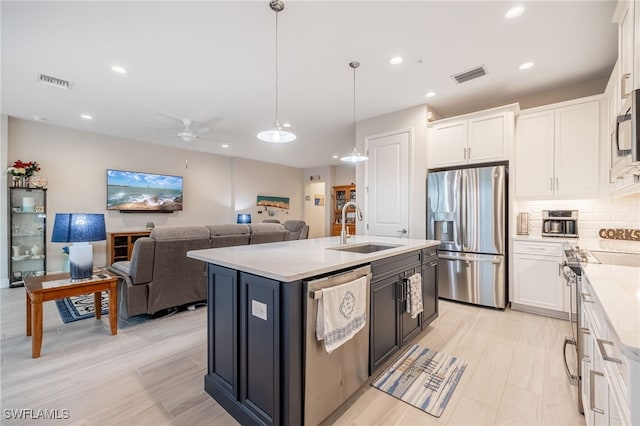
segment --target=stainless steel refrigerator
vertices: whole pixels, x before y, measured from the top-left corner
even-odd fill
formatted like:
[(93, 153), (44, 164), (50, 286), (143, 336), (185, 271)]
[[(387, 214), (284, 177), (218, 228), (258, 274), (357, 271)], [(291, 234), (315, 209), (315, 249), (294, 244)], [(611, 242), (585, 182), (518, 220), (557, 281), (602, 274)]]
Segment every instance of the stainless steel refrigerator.
[(506, 232), (507, 180), (508, 170), (505, 165), (474, 168), (454, 169), (445, 171), (429, 172), (427, 180), (427, 238), (441, 241), (438, 251), (438, 285), (439, 297), (481, 305), (505, 309), (507, 303), (506, 278)]

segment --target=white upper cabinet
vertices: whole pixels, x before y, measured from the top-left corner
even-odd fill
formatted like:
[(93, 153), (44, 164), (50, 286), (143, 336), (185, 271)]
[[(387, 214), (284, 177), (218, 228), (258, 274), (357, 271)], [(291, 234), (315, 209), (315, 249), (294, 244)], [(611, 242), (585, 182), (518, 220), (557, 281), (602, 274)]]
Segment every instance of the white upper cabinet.
[(513, 127), (514, 117), (513, 106), (509, 106), (510, 110), (493, 110), (476, 113), (432, 123), (428, 133), (428, 168), (440, 168), (471, 164), (485, 163), (508, 160), (510, 144), (513, 140)]
[(636, 33), (640, 31), (636, 29), (637, 24), (635, 24), (636, 17), (634, 3), (633, 1), (619, 1), (614, 17), (614, 19), (618, 24), (618, 50), (620, 66), (620, 95), (623, 101), (628, 97), (632, 89), (640, 83), (640, 77), (636, 73), (639, 59), (637, 51), (640, 47), (640, 44), (636, 44), (637, 37)]
[(575, 198), (589, 196), (597, 196), (599, 189), (599, 100), (586, 101), (582, 100), (575, 103), (563, 103), (561, 107), (544, 110), (537, 108), (532, 112), (523, 112), (519, 117), (517, 123), (516, 164), (516, 196), (535, 198)]
[(467, 121), (456, 121), (435, 125), (429, 130), (428, 137), (428, 163), (430, 168), (445, 167), (466, 163), (467, 137)]
[(516, 161), (516, 195), (521, 196), (544, 197), (553, 195), (554, 159), (554, 110), (535, 113), (523, 114), (518, 117), (517, 124)]

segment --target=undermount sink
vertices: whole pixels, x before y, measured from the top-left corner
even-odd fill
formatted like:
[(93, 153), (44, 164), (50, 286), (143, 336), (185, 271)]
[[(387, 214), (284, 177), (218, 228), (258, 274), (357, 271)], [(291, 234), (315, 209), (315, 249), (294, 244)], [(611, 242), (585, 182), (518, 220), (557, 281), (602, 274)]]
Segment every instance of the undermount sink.
[(598, 251), (590, 250), (590, 253), (597, 258), (600, 263), (604, 264), (608, 264), (622, 266), (631, 266), (640, 267), (640, 254), (636, 253), (611, 252), (603, 251)]
[(351, 245), (336, 247), (328, 248), (331, 250), (342, 251), (365, 254), (389, 249), (401, 246), (399, 245), (393, 245), (373, 244), (368, 244)]

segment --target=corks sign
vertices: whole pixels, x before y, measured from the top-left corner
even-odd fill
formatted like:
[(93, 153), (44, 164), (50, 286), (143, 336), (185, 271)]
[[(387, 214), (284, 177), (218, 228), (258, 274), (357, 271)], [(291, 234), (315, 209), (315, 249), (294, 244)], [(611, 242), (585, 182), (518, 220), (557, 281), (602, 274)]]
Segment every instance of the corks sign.
[(640, 229), (599, 229), (599, 236), (604, 239), (628, 240), (633, 241), (640, 241)]

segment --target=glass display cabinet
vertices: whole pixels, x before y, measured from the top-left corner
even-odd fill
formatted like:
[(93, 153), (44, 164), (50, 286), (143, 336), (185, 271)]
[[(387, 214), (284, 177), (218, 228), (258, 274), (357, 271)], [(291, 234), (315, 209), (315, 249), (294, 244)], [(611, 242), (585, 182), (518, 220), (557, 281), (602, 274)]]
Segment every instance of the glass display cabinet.
[(11, 187), (9, 195), (9, 224), (10, 228), (9, 237), (9, 279), (10, 287), (19, 287), (24, 285), (24, 278), (33, 275), (37, 276), (44, 275), (46, 270), (46, 188), (15, 188)]
[[(340, 235), (342, 225), (341, 223), (342, 209), (347, 202), (351, 201), (356, 202), (356, 185), (342, 185), (333, 187), (332, 201), (333, 207), (331, 223), (331, 236), (335, 236)], [(355, 218), (355, 208), (352, 206), (348, 206), (346, 212), (346, 230), (351, 235), (355, 235), (356, 231)]]

